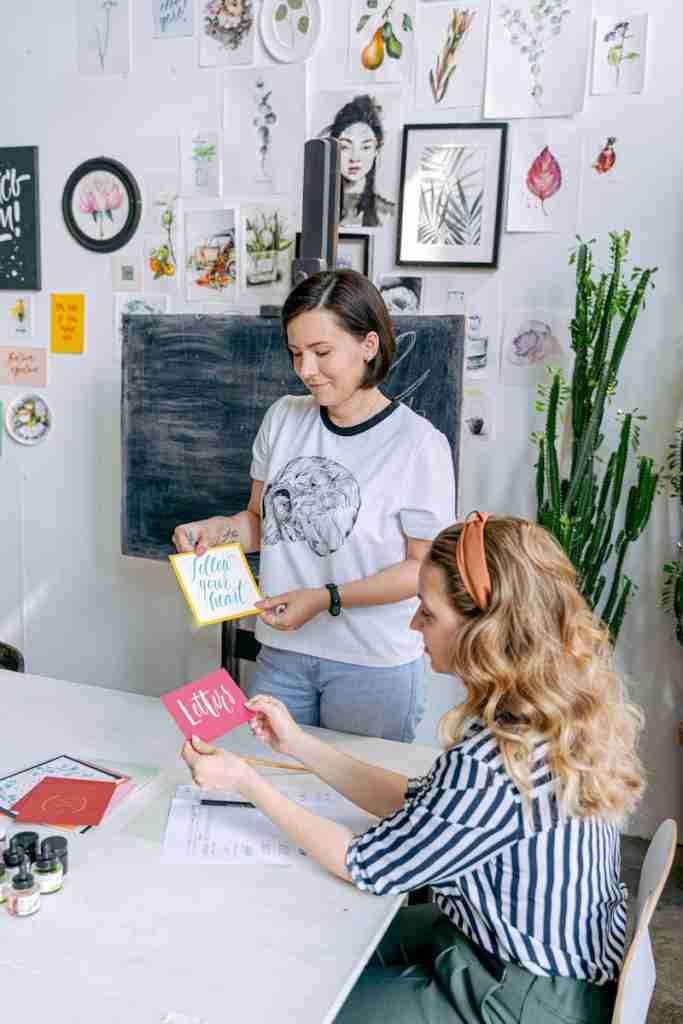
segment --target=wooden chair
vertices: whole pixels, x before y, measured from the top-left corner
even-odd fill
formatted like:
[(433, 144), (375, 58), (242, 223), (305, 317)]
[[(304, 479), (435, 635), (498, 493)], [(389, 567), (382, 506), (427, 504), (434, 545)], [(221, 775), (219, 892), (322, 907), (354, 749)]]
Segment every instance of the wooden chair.
[(20, 672), (24, 672), (25, 668), (24, 659), (20, 651), (12, 645), (0, 642), (0, 668), (12, 671)]
[(669, 818), (660, 825), (650, 843), (641, 869), (636, 902), (636, 917), (634, 934), (626, 955), (620, 976), (612, 1024), (645, 1024), (655, 984), (656, 972), (649, 930), (649, 924), (672, 866), (677, 840), (677, 825)]

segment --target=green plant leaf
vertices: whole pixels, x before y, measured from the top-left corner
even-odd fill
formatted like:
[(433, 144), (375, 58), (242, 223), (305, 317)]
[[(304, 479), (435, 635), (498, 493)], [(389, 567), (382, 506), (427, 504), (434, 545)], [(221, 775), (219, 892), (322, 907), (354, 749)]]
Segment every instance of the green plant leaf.
[(413, 31), (413, 25), (411, 17), (406, 12), (403, 15), (402, 25), (403, 31)]
[(359, 20), (358, 24), (356, 28), (356, 32), (361, 32), (370, 19), (371, 15), (363, 15)]
[(377, 9), (378, 7), (379, 0), (367, 0), (367, 7), (370, 9)]
[(307, 34), (310, 26), (310, 19), (307, 15), (303, 15), (298, 19), (297, 23), (297, 27), (300, 33), (303, 35)]
[(303, 7), (303, 0), (287, 0), (290, 9), (297, 11)]
[(288, 15), (288, 9), (286, 3), (281, 3), (276, 9), (274, 15), (274, 19), (279, 22), (285, 20)]

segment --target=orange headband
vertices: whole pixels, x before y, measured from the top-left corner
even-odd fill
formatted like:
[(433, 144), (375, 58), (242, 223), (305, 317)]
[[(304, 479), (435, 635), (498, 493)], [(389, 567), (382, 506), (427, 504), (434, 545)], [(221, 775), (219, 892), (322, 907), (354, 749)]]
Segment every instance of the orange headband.
[(468, 515), (463, 525), (458, 542), (456, 555), (457, 567), (467, 592), (480, 610), (487, 611), (491, 596), (491, 581), (486, 560), (484, 541), (484, 529), (490, 514), (475, 511)]

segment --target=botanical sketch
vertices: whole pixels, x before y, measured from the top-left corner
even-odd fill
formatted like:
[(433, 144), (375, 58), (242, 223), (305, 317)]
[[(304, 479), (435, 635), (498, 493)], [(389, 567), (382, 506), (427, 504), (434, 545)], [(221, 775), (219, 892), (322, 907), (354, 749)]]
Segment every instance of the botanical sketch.
[(514, 136), (510, 170), (507, 230), (522, 232), (573, 232), (576, 227), (581, 154), (581, 142), (576, 125), (572, 122), (556, 121), (531, 121), (519, 126)]
[(201, 66), (250, 64), (253, 60), (255, 29), (255, 14), (256, 0), (200, 0), (200, 39), (199, 62)]
[(568, 351), (568, 318), (554, 311), (540, 309), (507, 313), (504, 321), (501, 357), (501, 374), (505, 385), (524, 386), (545, 381), (547, 366), (566, 366)]
[(434, 68), (429, 71), (429, 82), (435, 103), (441, 103), (445, 98), (451, 79), (457, 68), (459, 52), (462, 48), (465, 37), (469, 30), (476, 14), (476, 10), (455, 8), (450, 16), (445, 39), (440, 53), (437, 53)]
[(638, 93), (643, 91), (646, 62), (646, 50), (648, 19), (647, 14), (629, 16), (628, 20), (614, 17), (597, 17), (595, 29), (595, 43), (593, 60), (592, 93), (601, 94), (618, 92), (627, 93)]
[(291, 264), (294, 253), (295, 232), (290, 212), (278, 206), (264, 206), (245, 208), (242, 212), (242, 238), (243, 296), (245, 300), (265, 304), (282, 301), (291, 287)]
[(486, 31), (488, 19), (488, 4), (476, 0), (466, 6), (447, 4), (425, 5), (420, 9), (415, 78), (415, 104), (418, 109), (434, 110), (456, 107), (480, 106), (483, 98), (485, 66)]
[(356, 91), (321, 93), (316, 94), (313, 115), (313, 133), (319, 137), (330, 137), (339, 140), (341, 166), (342, 194), (341, 227), (359, 226), (373, 228), (390, 223), (396, 211), (395, 191), (395, 161), (399, 130), (400, 106), (400, 89), (389, 87), (381, 92), (381, 87), (368, 94), (360, 94)]
[(185, 215), (185, 240), (186, 296), (188, 301), (201, 301), (234, 302), (236, 298), (238, 270), (238, 256), (236, 244), (236, 221), (234, 208), (222, 210), (194, 211)]
[(3, 324), (5, 337), (9, 340), (26, 342), (32, 340), (33, 328), (33, 298), (28, 295), (15, 297), (14, 301), (7, 299), (0, 300), (6, 308), (7, 321)]
[(183, 133), (180, 138), (181, 184), (181, 195), (196, 198), (203, 197), (210, 198), (220, 196), (221, 188), (220, 172), (221, 162), (221, 146), (220, 133), (216, 131), (202, 131), (197, 130)]
[(604, 144), (597, 155), (591, 167), (599, 174), (603, 175), (611, 172), (616, 162), (616, 157), (615, 144), (618, 139), (614, 136), (608, 136)]
[(300, 191), (306, 130), (306, 94), (305, 81), (306, 67), (304, 63), (279, 66), (271, 65), (256, 69), (236, 69), (227, 71), (224, 76), (224, 99), (223, 184), (224, 194), (270, 195), (277, 193)]
[(392, 82), (411, 81), (413, 72), (416, 0), (352, 0), (349, 27), (349, 76), (356, 81), (370, 78), (376, 81)]
[(424, 147), (419, 166), (419, 213), (417, 239), (419, 243), (438, 246), (480, 245), (483, 213), (486, 151), (478, 146), (437, 145)]
[(485, 117), (522, 117), (567, 116), (583, 109), (586, 63), (590, 42), (591, 0), (515, 0), (514, 4), (493, 0), (490, 19), (485, 110)]
[(463, 439), (465, 443), (478, 443), (489, 442), (493, 439), (494, 431), (494, 405), (493, 396), (490, 390), (486, 388), (473, 386), (463, 388), (462, 421)]
[(378, 287), (390, 315), (402, 315), (420, 313), (422, 309), (422, 299), (424, 279), (419, 276), (400, 276), (382, 275), (379, 280)]
[(78, 69), (81, 74), (97, 75), (128, 74), (131, 66), (131, 28), (129, 0), (78, 0)]
[(260, 19), (261, 39), (270, 56), (277, 60), (288, 63), (305, 60), (310, 57), (318, 42), (322, 26), (322, 5), (330, 0), (263, 0)]

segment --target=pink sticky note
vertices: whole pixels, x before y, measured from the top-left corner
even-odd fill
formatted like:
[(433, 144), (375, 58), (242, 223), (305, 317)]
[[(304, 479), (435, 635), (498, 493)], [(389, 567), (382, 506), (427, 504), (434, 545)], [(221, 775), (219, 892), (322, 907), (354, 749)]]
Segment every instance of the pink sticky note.
[(221, 668), (160, 697), (185, 737), (189, 740), (193, 734), (208, 742), (223, 735), (252, 718), (255, 713), (246, 708), (244, 694), (225, 670)]

